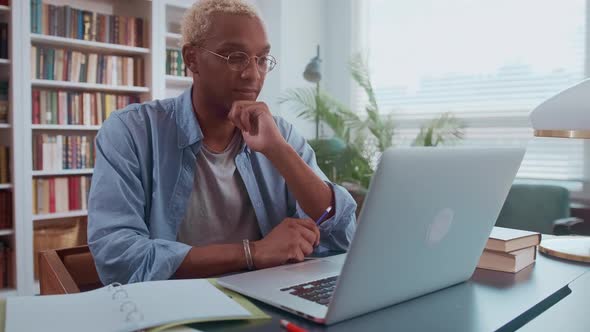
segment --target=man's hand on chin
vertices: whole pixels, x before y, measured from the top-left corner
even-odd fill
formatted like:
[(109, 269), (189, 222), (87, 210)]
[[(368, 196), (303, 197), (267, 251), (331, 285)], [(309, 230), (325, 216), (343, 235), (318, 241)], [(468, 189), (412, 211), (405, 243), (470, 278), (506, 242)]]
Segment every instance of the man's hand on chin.
[(273, 153), (283, 147), (287, 144), (285, 140), (279, 131), (268, 107), (265, 102), (249, 101), (235, 101), (228, 115), (229, 120), (241, 131), (244, 139), (249, 148), (255, 151), (260, 152), (266, 155)]

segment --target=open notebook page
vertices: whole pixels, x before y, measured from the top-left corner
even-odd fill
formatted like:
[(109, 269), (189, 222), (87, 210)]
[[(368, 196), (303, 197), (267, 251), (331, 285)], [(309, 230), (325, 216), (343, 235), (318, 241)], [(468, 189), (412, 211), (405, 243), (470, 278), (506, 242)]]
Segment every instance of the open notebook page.
[(64, 295), (14, 297), (7, 298), (6, 313), (6, 332), (27, 331), (134, 331), (173, 322), (196, 319), (224, 319), (241, 317), (246, 318), (252, 315), (241, 306), (215, 287), (207, 279), (195, 279), (191, 280), (177, 280), (155, 281), (132, 284), (115, 287), (109, 286), (83, 293)]

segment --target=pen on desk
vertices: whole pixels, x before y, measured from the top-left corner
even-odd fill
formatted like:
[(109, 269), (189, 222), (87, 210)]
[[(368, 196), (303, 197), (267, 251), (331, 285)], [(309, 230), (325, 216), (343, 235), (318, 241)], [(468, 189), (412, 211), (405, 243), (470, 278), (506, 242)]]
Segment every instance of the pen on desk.
[(282, 319), (280, 320), (280, 324), (286, 331), (291, 332), (307, 332), (307, 330), (292, 323), (286, 320)]
[(316, 221), (316, 225), (320, 225), (324, 220), (329, 213), (331, 212), (332, 208), (332, 206), (329, 206), (324, 212)]

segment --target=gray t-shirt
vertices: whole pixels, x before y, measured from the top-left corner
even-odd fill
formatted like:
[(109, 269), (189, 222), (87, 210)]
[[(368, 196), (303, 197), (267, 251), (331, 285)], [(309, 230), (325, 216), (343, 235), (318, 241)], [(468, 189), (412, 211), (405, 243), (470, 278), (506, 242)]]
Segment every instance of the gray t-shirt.
[(223, 153), (216, 153), (203, 146), (198, 154), (192, 193), (189, 200), (186, 214), (180, 227), (177, 238), (179, 242), (194, 246), (199, 246), (222, 243), (233, 243), (240, 242), (244, 239), (257, 240), (261, 238), (261, 232), (251, 203), (244, 184), (236, 168), (235, 159), (242, 146), (242, 136), (238, 131)]

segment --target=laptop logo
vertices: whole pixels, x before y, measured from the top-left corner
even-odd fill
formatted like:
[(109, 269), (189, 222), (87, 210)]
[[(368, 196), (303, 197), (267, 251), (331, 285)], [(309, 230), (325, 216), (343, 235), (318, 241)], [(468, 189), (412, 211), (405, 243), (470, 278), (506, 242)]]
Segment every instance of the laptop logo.
[(432, 223), (429, 225), (427, 235), (426, 241), (429, 246), (433, 246), (439, 243), (445, 238), (449, 231), (451, 227), (454, 217), (454, 211), (449, 208), (445, 208), (438, 213), (435, 217)]

